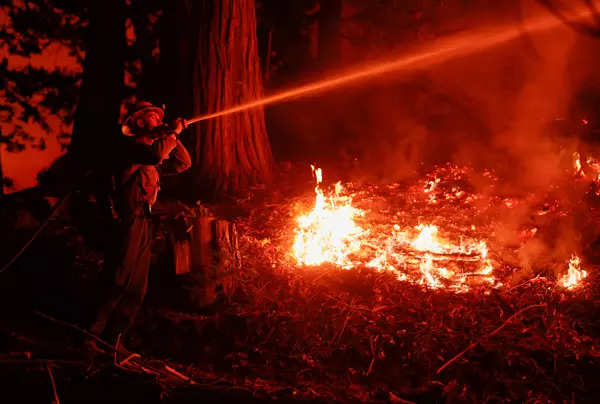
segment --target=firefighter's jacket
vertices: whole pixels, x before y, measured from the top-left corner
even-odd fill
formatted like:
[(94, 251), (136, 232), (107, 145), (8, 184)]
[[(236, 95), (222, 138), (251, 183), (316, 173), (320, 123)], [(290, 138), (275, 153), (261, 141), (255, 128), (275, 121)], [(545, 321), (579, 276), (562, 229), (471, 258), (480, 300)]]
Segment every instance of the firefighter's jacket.
[(191, 158), (185, 147), (180, 140), (165, 136), (158, 139), (151, 145), (136, 142), (134, 138), (125, 138), (123, 146), (119, 149), (116, 163), (117, 167), (115, 207), (119, 216), (123, 218), (148, 214), (155, 202), (160, 188), (160, 174), (166, 175), (179, 173), (188, 169), (191, 165)]

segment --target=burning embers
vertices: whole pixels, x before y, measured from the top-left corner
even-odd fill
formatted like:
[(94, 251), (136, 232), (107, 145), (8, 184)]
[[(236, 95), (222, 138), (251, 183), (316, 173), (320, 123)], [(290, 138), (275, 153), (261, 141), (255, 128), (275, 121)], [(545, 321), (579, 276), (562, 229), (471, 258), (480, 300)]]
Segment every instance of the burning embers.
[[(402, 193), (403, 200), (397, 207), (381, 204), (382, 195), (376, 193), (387, 192), (386, 197), (398, 199), (398, 184), (387, 185), (384, 190), (374, 187), (356, 190), (350, 183), (347, 190), (339, 182), (335, 184), (333, 191), (327, 194), (322, 188), (322, 169), (312, 167), (317, 184), (315, 188), (316, 198), (314, 208), (308, 213), (297, 218), (293, 248), (293, 256), (300, 265), (318, 265), (329, 262), (347, 270), (362, 266), (395, 273), (398, 279), (435, 289), (443, 288), (462, 293), (475, 286), (498, 287), (503, 286), (493, 268), (501, 264), (490, 258), (486, 235), (493, 233), (493, 227), (472, 224), (474, 217), (484, 215), (481, 206), (493, 206), (497, 201), (481, 202), (481, 196), (465, 189), (462, 179), (466, 169), (447, 167), (440, 170), (422, 186), (414, 186)], [(580, 268), (580, 259), (574, 256), (569, 263), (568, 273), (559, 279), (559, 284), (568, 289), (575, 289), (588, 274)], [(494, 181), (493, 176), (489, 175), (490, 181)]]
[[(457, 243), (440, 236), (438, 226), (431, 224), (421, 224), (411, 227), (394, 224), (387, 230), (384, 225), (376, 229), (367, 224), (369, 211), (352, 207), (352, 196), (344, 194), (344, 190), (340, 183), (335, 184), (335, 191), (327, 197), (320, 187), (322, 180), (322, 169), (312, 167), (317, 182), (315, 207), (311, 212), (298, 218), (293, 253), (298, 263), (306, 265), (317, 265), (328, 262), (347, 269), (362, 265), (380, 270), (394, 271), (400, 280), (406, 280), (433, 288), (447, 287), (462, 291), (467, 290), (470, 284), (483, 283), (494, 284), (493, 268), (485, 241), (472, 239), (459, 235)], [(441, 180), (429, 181), (424, 193), (430, 193)]]
[[(596, 185), (596, 189), (595, 193), (600, 196), (600, 161), (589, 155), (584, 161), (579, 152), (575, 151), (572, 155), (573, 166), (574, 172), (575, 177), (584, 180), (588, 180), (592, 182)], [(585, 162), (585, 168), (583, 167)]]
[(413, 264), (418, 264), (420, 275), (419, 284), (424, 284), (432, 288), (447, 286), (459, 290), (466, 290), (470, 278), (477, 277), (481, 281), (493, 284), (495, 281), (492, 275), (493, 267), (488, 255), (487, 244), (483, 241), (463, 239), (457, 244), (438, 236), (438, 227), (434, 225), (420, 225), (415, 227), (414, 232), (400, 232), (395, 237), (397, 244), (403, 251), (397, 257), (399, 261), (413, 256)]

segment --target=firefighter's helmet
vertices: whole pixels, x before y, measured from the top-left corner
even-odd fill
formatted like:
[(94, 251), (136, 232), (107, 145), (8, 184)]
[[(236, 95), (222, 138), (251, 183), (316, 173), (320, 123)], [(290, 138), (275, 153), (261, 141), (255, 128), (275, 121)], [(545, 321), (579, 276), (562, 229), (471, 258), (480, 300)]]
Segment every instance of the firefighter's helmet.
[(160, 120), (164, 119), (164, 107), (162, 108), (156, 106), (147, 101), (139, 101), (135, 103), (128, 106), (126, 115), (122, 122), (122, 133), (127, 136), (133, 136), (132, 127), (134, 124), (136, 119), (140, 117), (144, 114), (148, 112), (154, 112), (158, 114)]

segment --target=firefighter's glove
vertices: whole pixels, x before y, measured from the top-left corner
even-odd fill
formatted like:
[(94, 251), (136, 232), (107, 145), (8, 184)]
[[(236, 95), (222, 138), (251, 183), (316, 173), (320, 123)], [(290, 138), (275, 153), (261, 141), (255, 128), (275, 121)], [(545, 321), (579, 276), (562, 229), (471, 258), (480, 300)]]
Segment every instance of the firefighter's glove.
[(183, 118), (176, 118), (170, 125), (171, 130), (177, 135), (178, 135), (186, 128), (185, 121)]

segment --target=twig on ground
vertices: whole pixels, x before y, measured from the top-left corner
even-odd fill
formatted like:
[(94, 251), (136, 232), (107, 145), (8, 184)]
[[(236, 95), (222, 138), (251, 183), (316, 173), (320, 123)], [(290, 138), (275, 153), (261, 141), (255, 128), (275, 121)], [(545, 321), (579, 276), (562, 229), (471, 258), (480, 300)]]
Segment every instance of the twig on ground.
[(37, 315), (50, 321), (59, 324), (73, 329), (88, 336), (93, 339), (100, 343), (105, 347), (114, 352), (114, 347), (110, 344), (94, 334), (89, 332), (74, 324), (61, 320), (59, 320), (40, 311), (34, 310), (33, 312)]
[(508, 324), (515, 318), (520, 314), (531, 309), (535, 308), (546, 307), (546, 304), (534, 304), (521, 309), (512, 315), (501, 325), (497, 328), (491, 332), (485, 335), (476, 341), (472, 343), (466, 348), (443, 365), (436, 371), (436, 375), (440, 373), (447, 367), (466, 353), (472, 349), (484, 340), (493, 336), (497, 333)]
[(3, 365), (46, 365), (47, 363), (51, 363), (61, 365), (66, 365), (87, 367), (89, 363), (82, 361), (65, 360), (57, 359), (0, 359), (0, 366)]
[(540, 278), (539, 274), (534, 277), (529, 279), (522, 283), (514, 286), (507, 290), (510, 292), (527, 284)]
[(389, 398), (391, 403), (394, 404), (416, 404), (415, 402), (406, 400), (399, 397), (393, 393), (391, 392), (389, 392)]
[(57, 391), (57, 389), (53, 373), (51, 366), (51, 362), (46, 362), (46, 367), (48, 372), (52, 387), (54, 396), (54, 400), (55, 404), (60, 404), (60, 400)]
[(375, 357), (372, 357), (369, 367), (366, 373), (366, 376), (368, 376), (372, 373), (375, 361)]
[(354, 303), (355, 299), (353, 298), (349, 306), (347, 306), (347, 313), (343, 324), (342, 327), (338, 333), (334, 337), (331, 343), (333, 345), (338, 345), (341, 340), (342, 335), (344, 332), (350, 317), (352, 314), (352, 307)]
[(368, 369), (366, 375), (369, 376), (373, 370), (374, 365), (376, 358), (376, 354), (374, 344), (374, 339), (373, 335), (370, 335), (369, 340), (370, 349), (372, 354), (372, 358)]
[(133, 353), (123, 360), (119, 362), (119, 365), (122, 366), (129, 363), (132, 360), (136, 358), (137, 358), (141, 359), (141, 355), (136, 353)]
[(120, 366), (118, 359), (118, 350), (122, 333), (119, 333), (117, 336), (116, 342), (114, 347), (113, 348), (113, 360), (115, 365), (119, 364)]
[[(34, 311), (34, 313), (48, 320), (56, 323), (73, 329), (90, 337), (94, 339), (109, 349), (116, 354), (116, 350), (115, 347), (93, 334), (75, 325), (65, 321), (56, 319), (44, 313), (38, 311)], [(143, 371), (150, 374), (159, 375), (162, 373), (158, 370), (153, 369), (140, 363), (131, 363), (131, 366), (137, 367)], [(115, 365), (120, 368), (125, 369), (118, 363), (115, 359)], [(127, 358), (127, 361), (131, 361), (132, 358)]]
[(183, 380), (193, 385), (195, 385), (197, 384), (194, 380), (187, 376), (170, 367), (167, 365), (164, 366), (165, 370), (166, 370), (171, 373)]

